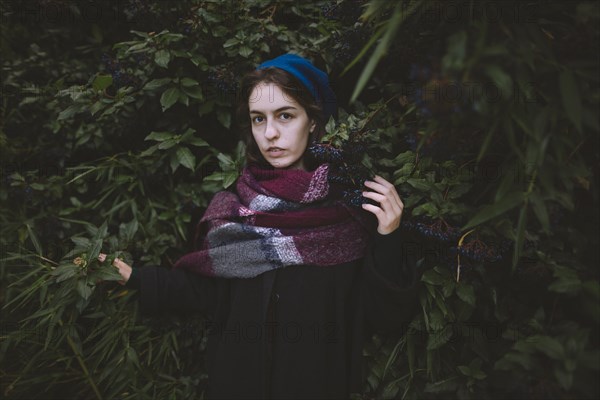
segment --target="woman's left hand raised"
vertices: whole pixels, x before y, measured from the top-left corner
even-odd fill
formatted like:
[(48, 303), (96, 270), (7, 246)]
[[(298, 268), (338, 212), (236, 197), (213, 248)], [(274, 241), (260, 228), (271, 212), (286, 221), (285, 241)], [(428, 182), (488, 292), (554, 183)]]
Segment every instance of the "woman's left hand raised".
[(368, 188), (372, 189), (372, 191), (363, 191), (363, 196), (373, 200), (380, 205), (376, 206), (365, 202), (362, 206), (364, 209), (374, 214), (378, 220), (378, 225), (377, 232), (383, 235), (387, 235), (399, 227), (404, 205), (399, 196), (395, 188), (391, 183), (379, 176), (375, 176), (373, 180), (368, 180), (363, 184)]

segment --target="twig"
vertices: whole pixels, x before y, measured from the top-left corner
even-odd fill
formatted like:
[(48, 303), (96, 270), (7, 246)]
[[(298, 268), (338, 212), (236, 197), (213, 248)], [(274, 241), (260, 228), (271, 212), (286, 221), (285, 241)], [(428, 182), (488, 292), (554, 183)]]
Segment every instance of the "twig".
[(399, 96), (399, 94), (396, 94), (389, 99), (379, 108), (372, 113), (367, 119), (364, 124), (362, 128), (363, 129), (369, 124), (374, 117), (376, 115), (387, 106), (388, 103)]
[(461, 266), (460, 261), (460, 249), (462, 246), (464, 239), (475, 230), (473, 229), (469, 230), (469, 231), (462, 235), (458, 242), (457, 250), (457, 266), (456, 281), (458, 284), (460, 277), (460, 270)]

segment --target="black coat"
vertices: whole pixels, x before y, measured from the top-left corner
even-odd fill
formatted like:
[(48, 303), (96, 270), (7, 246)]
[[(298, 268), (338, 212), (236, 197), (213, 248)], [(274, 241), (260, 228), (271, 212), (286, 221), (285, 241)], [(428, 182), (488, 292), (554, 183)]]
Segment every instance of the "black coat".
[(271, 271), (250, 279), (231, 279), (203, 277), (180, 270), (152, 267), (136, 268), (127, 285), (139, 289), (141, 310), (146, 315), (164, 312), (195, 311), (207, 313), (212, 321), (207, 350), (209, 383), (208, 398), (339, 399), (347, 399), (350, 393), (361, 393), (365, 382), (362, 354), (363, 343), (371, 330), (392, 330), (406, 327), (412, 316), (416, 305), (418, 277), (415, 260), (403, 244), (402, 236), (397, 229), (390, 235), (375, 235), (364, 259), (329, 267), (293, 266)]

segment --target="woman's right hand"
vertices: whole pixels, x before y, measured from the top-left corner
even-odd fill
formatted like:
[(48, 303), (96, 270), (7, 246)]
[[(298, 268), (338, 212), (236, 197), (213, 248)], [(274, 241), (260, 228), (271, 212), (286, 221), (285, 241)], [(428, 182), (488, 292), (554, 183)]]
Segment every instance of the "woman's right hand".
[[(129, 279), (131, 275), (132, 271), (132, 267), (127, 264), (120, 259), (116, 257), (113, 262), (113, 266), (117, 268), (119, 273), (123, 278), (123, 280), (117, 282), (122, 285), (124, 285)], [(106, 254), (100, 253), (98, 256), (98, 260), (103, 263), (106, 259)]]

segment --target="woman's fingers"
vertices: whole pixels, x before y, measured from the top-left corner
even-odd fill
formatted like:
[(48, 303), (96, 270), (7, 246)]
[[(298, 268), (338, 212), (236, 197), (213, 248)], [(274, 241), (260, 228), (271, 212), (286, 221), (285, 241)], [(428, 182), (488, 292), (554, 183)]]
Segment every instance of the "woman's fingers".
[(403, 207), (403, 204), (398, 193), (397, 192), (395, 186), (383, 178), (377, 175), (374, 178), (377, 182), (388, 188), (399, 204)]
[[(376, 191), (374, 192), (363, 192), (363, 196), (370, 198), (380, 203), (380, 205), (384, 208), (386, 212), (391, 211), (395, 213), (401, 213), (403, 208), (403, 204), (399, 198), (395, 189), (392, 185), (388, 186), (381, 183), (370, 181), (366, 181), (364, 185)], [(387, 183), (384, 179), (383, 181)]]
[(132, 267), (118, 258), (115, 258), (113, 265), (117, 268), (118, 268), (119, 272), (124, 279), (118, 282), (123, 285), (127, 282), (130, 276), (132, 271)]
[(366, 203), (364, 203), (362, 207), (376, 216), (378, 220), (378, 232), (382, 234), (387, 234), (392, 232), (399, 227), (404, 205), (401, 200), (394, 186), (383, 178), (376, 175), (372, 181), (365, 181), (364, 185), (373, 191), (364, 191), (363, 196), (377, 202), (379, 206)]
[[(131, 274), (132, 269), (127, 263), (116, 257), (113, 261), (112, 266), (118, 269), (119, 272), (124, 279), (117, 282), (124, 286)], [(99, 253), (98, 258), (99, 262), (104, 262), (108, 256), (103, 253)]]

